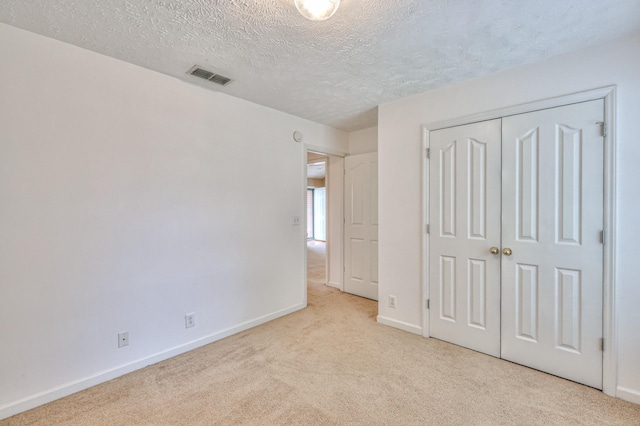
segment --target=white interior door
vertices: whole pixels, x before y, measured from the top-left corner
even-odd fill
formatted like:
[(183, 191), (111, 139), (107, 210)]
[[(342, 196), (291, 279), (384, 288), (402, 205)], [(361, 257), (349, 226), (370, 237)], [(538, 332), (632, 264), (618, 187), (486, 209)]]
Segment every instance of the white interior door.
[(378, 210), (377, 206), (378, 190), (378, 180), (377, 153), (364, 154), (345, 157), (345, 278), (344, 291), (353, 294), (378, 301)]
[(314, 224), (314, 240), (326, 241), (326, 188), (315, 188), (313, 192), (314, 200), (313, 204), (314, 214), (313, 224)]
[(500, 175), (501, 119), (489, 121), (435, 131), (430, 134), (431, 155), (429, 179), (430, 203), (430, 247), (429, 279), (430, 285), (430, 332), (431, 336), (495, 356), (500, 356), (500, 256), (495, 254), (500, 245)]
[(598, 122), (603, 122), (604, 106), (602, 99), (503, 118), (503, 169), (502, 173), (503, 209), (503, 249), (512, 251), (512, 255), (502, 255), (502, 357), (506, 359), (601, 389), (602, 385), (602, 354), (600, 346), (602, 331), (603, 253), (601, 234), (603, 228), (603, 140)]

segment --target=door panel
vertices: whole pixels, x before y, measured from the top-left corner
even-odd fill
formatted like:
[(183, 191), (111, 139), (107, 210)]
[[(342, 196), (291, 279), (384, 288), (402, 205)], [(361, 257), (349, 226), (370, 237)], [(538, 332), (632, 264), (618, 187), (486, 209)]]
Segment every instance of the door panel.
[(502, 189), (503, 247), (512, 249), (512, 256), (502, 255), (502, 354), (503, 358), (602, 389), (602, 353), (599, 346), (602, 334), (603, 247), (599, 238), (603, 227), (603, 141), (598, 123), (603, 121), (604, 104), (598, 100), (503, 118)]
[(536, 342), (538, 337), (537, 329), (538, 319), (538, 265), (529, 265), (517, 264), (517, 271), (515, 287), (516, 295), (516, 336), (524, 340)]
[(486, 239), (486, 230), (487, 198), (485, 178), (487, 174), (486, 166), (487, 144), (471, 138), (468, 145), (469, 149), (469, 193), (468, 218), (468, 238)]
[(468, 294), (469, 294), (467, 316), (469, 319), (469, 325), (484, 328), (486, 325), (486, 265), (486, 261), (482, 260), (468, 259), (467, 272), (468, 270), (468, 285), (469, 283)]
[(513, 217), (516, 221), (517, 237), (518, 241), (537, 241), (538, 233), (538, 175), (538, 158), (539, 146), (538, 145), (539, 135), (537, 128), (528, 132), (516, 140), (516, 155), (514, 167), (514, 176), (516, 180), (516, 211)]
[(431, 307), (430, 312), (430, 335), (435, 337), (495, 356), (500, 355), (500, 257), (490, 254), (490, 247), (500, 245), (500, 142), (501, 128), (500, 119), (435, 131), (430, 134), (431, 157), (429, 182), (430, 200), (430, 258), (429, 271)]
[(457, 191), (456, 181), (457, 175), (457, 163), (456, 148), (457, 140), (452, 140), (446, 146), (439, 151), (440, 181), (440, 187), (439, 191), (440, 197), (440, 226), (438, 227), (441, 237), (456, 237), (456, 225), (457, 213), (456, 209)]
[(345, 164), (345, 292), (376, 300), (378, 300), (378, 251), (377, 172), (377, 153), (371, 153), (346, 157)]
[(378, 278), (378, 241), (371, 241), (370, 246), (370, 256), (371, 260), (370, 265), (370, 278), (372, 285), (378, 286)]
[(351, 280), (355, 280), (360, 283), (364, 281), (364, 276), (363, 271), (364, 267), (363, 263), (365, 263), (366, 259), (364, 255), (364, 240), (355, 238), (350, 239), (351, 248), (349, 252), (350, 254), (350, 272), (349, 276)]

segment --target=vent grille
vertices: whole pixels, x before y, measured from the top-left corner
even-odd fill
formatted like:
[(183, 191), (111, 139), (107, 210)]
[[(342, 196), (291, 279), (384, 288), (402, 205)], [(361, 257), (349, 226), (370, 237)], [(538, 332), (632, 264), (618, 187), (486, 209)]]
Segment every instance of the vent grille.
[(188, 71), (188, 74), (201, 78), (219, 85), (224, 86), (233, 81), (229, 78), (212, 72), (204, 69), (196, 65)]

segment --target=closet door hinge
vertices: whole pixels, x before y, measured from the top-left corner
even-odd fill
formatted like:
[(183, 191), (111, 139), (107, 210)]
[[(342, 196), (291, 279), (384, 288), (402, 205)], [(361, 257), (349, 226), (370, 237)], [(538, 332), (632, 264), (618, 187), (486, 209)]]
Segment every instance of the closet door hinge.
[(430, 234), (430, 226), (428, 223), (425, 227), (425, 230), (427, 234)]
[(430, 159), (430, 148), (426, 148), (426, 158), (429, 159)]
[(605, 238), (605, 232), (603, 229), (600, 233), (600, 240), (601, 244), (603, 244), (604, 246)]
[(605, 342), (604, 338), (600, 338), (600, 350), (604, 352), (605, 348)]
[(426, 302), (426, 309), (430, 309), (430, 299), (427, 299)]
[(601, 129), (601, 136), (606, 137), (607, 135), (607, 123), (605, 122), (598, 122), (595, 124), (599, 124)]

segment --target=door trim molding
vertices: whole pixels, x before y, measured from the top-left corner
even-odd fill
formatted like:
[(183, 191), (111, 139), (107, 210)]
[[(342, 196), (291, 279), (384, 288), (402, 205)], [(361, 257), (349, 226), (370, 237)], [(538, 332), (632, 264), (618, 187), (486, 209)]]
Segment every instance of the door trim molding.
[(583, 102), (604, 99), (604, 118), (607, 125), (607, 133), (604, 139), (604, 227), (605, 235), (603, 251), (603, 336), (606, 342), (603, 354), (603, 393), (612, 396), (617, 396), (617, 362), (618, 356), (616, 298), (616, 135), (616, 98), (617, 86), (608, 86), (601, 88), (554, 97), (442, 121), (430, 122), (422, 126), (422, 180), (421, 184), (422, 204), (422, 216), (423, 220), (421, 229), (422, 241), (422, 276), (423, 296), (421, 300), (423, 317), (423, 337), (429, 337), (429, 312), (426, 306), (426, 301), (429, 297), (428, 265), (429, 257), (429, 236), (426, 232), (426, 227), (429, 222), (429, 161), (426, 157), (426, 151), (430, 146), (430, 132), (441, 129), (500, 118)]
[[(557, 107), (583, 102), (600, 99), (604, 99), (606, 105), (608, 96), (615, 95), (616, 86), (608, 86), (587, 91), (574, 93), (530, 102), (493, 110), (446, 120), (426, 123), (423, 127), (430, 131), (495, 119)], [(605, 104), (605, 119), (607, 119), (606, 114), (607, 108)]]
[(422, 310), (423, 321), (422, 326), (422, 333), (423, 337), (430, 337), (430, 332), (429, 311), (428, 307), (430, 295), (429, 278), (429, 245), (430, 239), (426, 229), (430, 223), (429, 208), (429, 201), (430, 197), (429, 186), (430, 162), (427, 156), (427, 151), (430, 147), (430, 131), (435, 129), (431, 129), (426, 126), (422, 126), (422, 147), (421, 151), (422, 163), (421, 191), (422, 197), (422, 222), (420, 232), (422, 236), (422, 258), (421, 267), (423, 296), (420, 301)]

